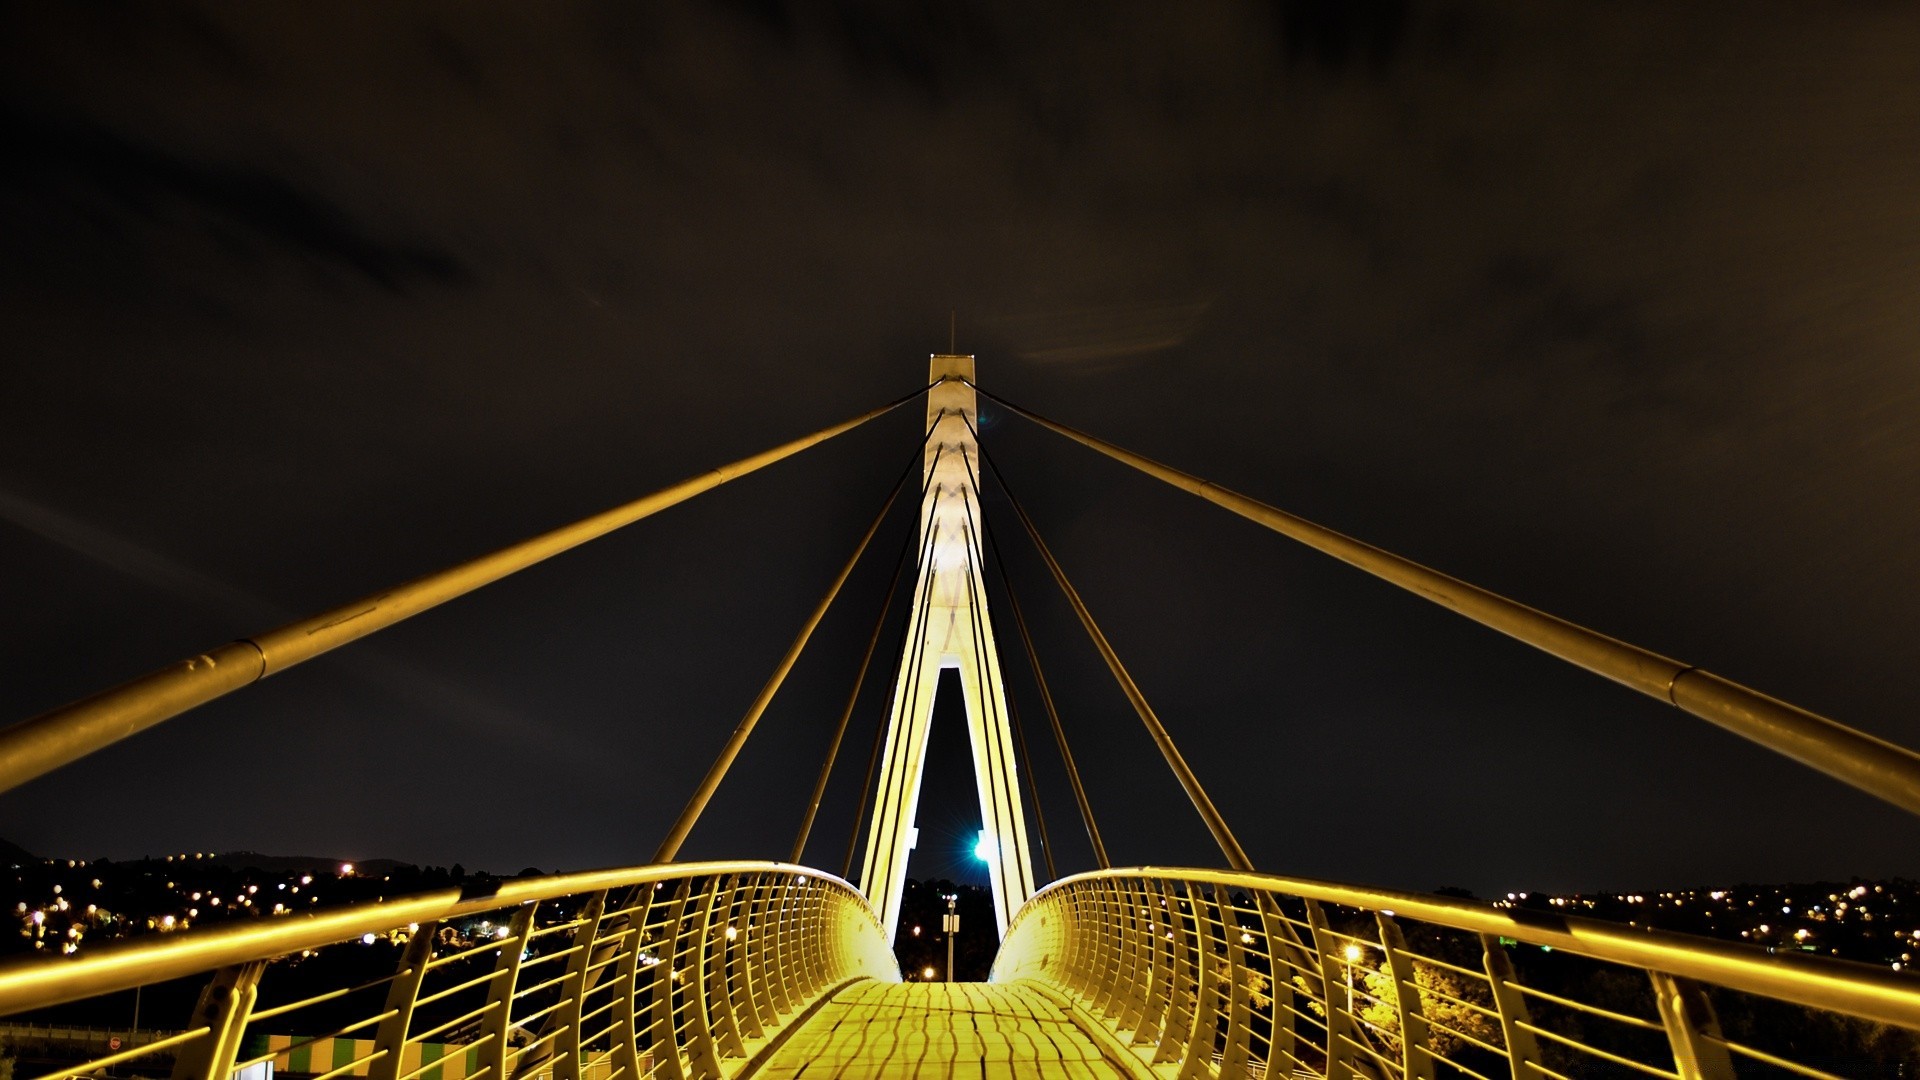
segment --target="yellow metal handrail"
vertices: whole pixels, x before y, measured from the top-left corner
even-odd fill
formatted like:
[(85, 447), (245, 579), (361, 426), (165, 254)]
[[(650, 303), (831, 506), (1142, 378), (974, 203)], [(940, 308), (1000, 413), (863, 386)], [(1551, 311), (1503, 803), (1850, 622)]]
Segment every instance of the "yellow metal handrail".
[[(1323, 1077), (1578, 1077), (1605, 1070), (1678, 1078), (1732, 1078), (1735, 1060), (1754, 1062), (1812, 1077), (1843, 1075), (1823, 1070), (1841, 1050), (1818, 1048), (1787, 1030), (1802, 1017), (1808, 1031), (1870, 1031), (1875, 1024), (1920, 1031), (1920, 981), (1878, 967), (1510, 906), (1226, 870), (1141, 868), (1100, 871), (1061, 880), (1033, 896), (1014, 918), (993, 968), (994, 981), (1030, 980), (1063, 993), (1149, 1063), (1177, 1067), (1180, 1078), (1304, 1072)], [(1907, 1035), (1902, 1054), (1920, 1054), (1920, 1042)]]
[[(898, 982), (900, 974), (875, 914), (855, 888), (837, 877), (789, 864), (738, 861), (660, 865), (484, 883), (305, 915), (292, 915), (153, 936), (99, 948), (70, 959), (28, 957), (0, 964), (0, 1016), (194, 976), (209, 976), (192, 1016), (178, 1035), (47, 1075), (84, 1075), (107, 1065), (172, 1054), (174, 1080), (227, 1080), (237, 1067), (278, 1059), (323, 1041), (356, 1038), (348, 1055), (334, 1049), (334, 1075), (410, 1080), (438, 1061), (421, 1045), (431, 1040), (440, 1054), (465, 1054), (464, 1080), (605, 1080), (686, 1080), (730, 1074), (835, 988), (859, 977)], [(388, 975), (368, 980), (363, 970), (317, 991), (294, 969), (312, 959), (383, 942), (402, 945)]]

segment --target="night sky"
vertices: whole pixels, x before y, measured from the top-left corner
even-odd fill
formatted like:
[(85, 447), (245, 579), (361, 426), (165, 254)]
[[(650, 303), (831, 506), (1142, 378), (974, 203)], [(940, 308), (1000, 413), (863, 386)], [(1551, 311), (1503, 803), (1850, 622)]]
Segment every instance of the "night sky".
[[(1022, 404), (1484, 586), (1911, 746), (1920, 737), (1920, 14), (1905, 4), (1416, 2), (801, 5), (9, 5), (0, 29), (0, 718), (18, 720), (147, 670), (559, 525), (911, 392), (956, 325), (987, 386)], [(982, 436), (1261, 869), (1423, 889), (1637, 889), (1920, 872), (1920, 829), (1910, 817), (1676, 711), (1574, 669), (992, 409)], [(644, 862), (872, 514), (918, 440), (919, 406), (167, 724), (0, 798), (0, 837), (71, 858), (239, 849), (549, 871)], [(997, 490), (986, 496), (1116, 862), (1219, 866), (1207, 835), (1024, 541)], [(909, 520), (894, 517), (687, 846), (686, 857), (784, 857)], [(960, 875), (977, 814), (957, 715), (939, 713), (914, 875)], [(1000, 629), (1063, 872), (1091, 864), (1007, 622)], [(880, 660), (807, 858), (837, 871), (890, 657)]]

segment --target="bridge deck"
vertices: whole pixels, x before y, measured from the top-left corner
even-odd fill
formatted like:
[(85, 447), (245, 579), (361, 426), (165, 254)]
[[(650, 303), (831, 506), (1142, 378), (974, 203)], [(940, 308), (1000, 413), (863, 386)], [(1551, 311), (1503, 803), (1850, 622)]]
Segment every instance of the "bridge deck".
[(756, 1080), (873, 1080), (912, 1076), (921, 1080), (1123, 1080), (1130, 1075), (1104, 1056), (1099, 1045), (1053, 1000), (1028, 986), (979, 983), (884, 983), (865, 981), (847, 987), (798, 1027), (755, 1075)]

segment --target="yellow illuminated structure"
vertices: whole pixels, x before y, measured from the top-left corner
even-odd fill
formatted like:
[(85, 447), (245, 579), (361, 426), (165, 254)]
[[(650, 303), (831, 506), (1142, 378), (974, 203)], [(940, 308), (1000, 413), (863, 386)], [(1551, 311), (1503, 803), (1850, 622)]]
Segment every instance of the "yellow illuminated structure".
[[(427, 1052), (461, 1055), (461, 1080), (793, 1080), (887, 1075), (1238, 1080), (1273, 1075), (1330, 1080), (1561, 1080), (1590, 1074), (1728, 1080), (1742, 1075), (1859, 1076), (1766, 1024), (1722, 1025), (1715, 1013), (1747, 1001), (1748, 1018), (1811, 1014), (1804, 1029), (1863, 1033), (1889, 1046), (1878, 1024), (1920, 1032), (1920, 981), (1888, 968), (1605, 922), (1547, 907), (1492, 903), (1258, 874), (1031, 520), (1008, 492), (1014, 515), (1201, 817), (1229, 869), (1110, 868), (1070, 756), (1065, 761), (1100, 869), (1035, 889), (1009, 713), (984, 592), (974, 359), (934, 356), (929, 387), (853, 419), (494, 553), (210, 651), (0, 732), (0, 792), (241, 687), (817, 444), (928, 393), (918, 569), (906, 647), (894, 686), (861, 885), (791, 863), (672, 860), (903, 487), (885, 504), (668, 833), (652, 866), (472, 884), (375, 902), (200, 925), (198, 908), (154, 914), (151, 934), (97, 945), (71, 929), (64, 955), (23, 955), (0, 962), (0, 1016), (194, 978), (199, 1004), (181, 1029), (20, 1080), (170, 1069), (173, 1080), (226, 1080), (324, 1041), (334, 1066), (314, 1080), (438, 1080)], [(1920, 811), (1920, 759), (1914, 752), (1701, 670), (1582, 628), (1000, 401), (1012, 413), (1578, 666), (1718, 725), (1909, 811)], [(1002, 940), (989, 984), (905, 982), (890, 949), (926, 751), (934, 689), (943, 671), (959, 672)], [(391, 975), (320, 984), (294, 964), (325, 949), (398, 948)], [(43, 953), (47, 910), (20, 907)], [(833, 760), (829, 754), (795, 851), (805, 839)], [(1838, 912), (1865, 899), (1865, 888), (1828, 897)], [(1009, 607), (1030, 660), (1032, 644), (1016, 600)]]
[(1033, 873), (998, 654), (987, 604), (978, 479), (982, 468), (978, 447), (974, 357), (938, 354), (931, 359), (928, 423), (918, 574), (904, 650), (896, 683), (860, 881), (892, 941), (896, 933), (909, 853), (916, 843), (915, 819), (924, 771), (928, 732), (941, 672), (956, 671), (964, 700), (983, 827), (976, 853), (989, 870), (998, 928), (1003, 933), (1012, 914), (1034, 890)]

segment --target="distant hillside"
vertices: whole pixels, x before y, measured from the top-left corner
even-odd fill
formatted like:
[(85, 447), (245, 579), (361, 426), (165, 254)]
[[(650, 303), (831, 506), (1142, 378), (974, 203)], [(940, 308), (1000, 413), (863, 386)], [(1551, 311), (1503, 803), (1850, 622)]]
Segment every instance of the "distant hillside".
[(207, 861), (213, 865), (237, 870), (254, 869), (271, 872), (334, 873), (343, 863), (352, 862), (358, 875), (380, 875), (389, 873), (397, 868), (412, 868), (413, 864), (391, 859), (350, 860), (330, 857), (270, 855), (256, 852), (235, 851), (213, 854)]
[(41, 861), (39, 857), (0, 837), (0, 866), (18, 866)]

